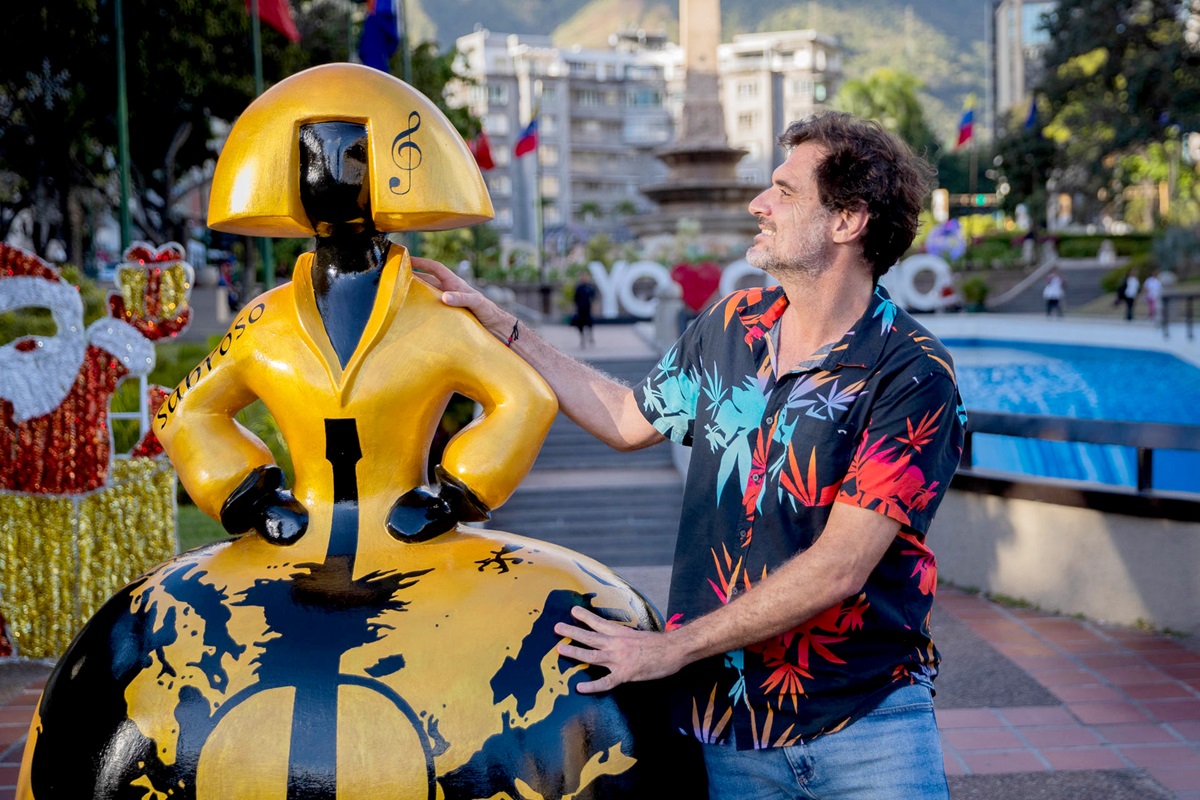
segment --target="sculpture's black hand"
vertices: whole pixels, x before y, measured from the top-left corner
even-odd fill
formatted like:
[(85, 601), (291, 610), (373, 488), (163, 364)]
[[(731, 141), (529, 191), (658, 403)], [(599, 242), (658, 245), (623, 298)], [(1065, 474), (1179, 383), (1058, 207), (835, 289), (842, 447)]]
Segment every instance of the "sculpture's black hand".
[(263, 505), (263, 513), (262, 528), (254, 528), (270, 542), (277, 544), (292, 544), (306, 532), (308, 523), (308, 513), (302, 504), (296, 500), (289, 490), (279, 490), (271, 501)]
[(308, 512), (284, 485), (284, 474), (280, 468), (274, 465), (256, 468), (248, 475), (223, 504), (220, 515), (222, 524), (229, 533), (238, 534), (253, 530), (269, 542), (281, 545), (293, 544), (306, 532), (308, 523)]
[(433, 487), (417, 487), (403, 494), (390, 509), (386, 525), (390, 534), (399, 541), (416, 542), (428, 540), (450, 530), (460, 522), (483, 521), (490, 517), (489, 511), (470, 489), (439, 466), (434, 470), (439, 482)]

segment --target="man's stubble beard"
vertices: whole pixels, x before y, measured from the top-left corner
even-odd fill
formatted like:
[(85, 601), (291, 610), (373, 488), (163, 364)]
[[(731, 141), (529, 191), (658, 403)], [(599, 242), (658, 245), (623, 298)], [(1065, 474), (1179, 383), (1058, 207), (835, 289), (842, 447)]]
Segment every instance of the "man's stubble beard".
[(763, 251), (755, 252), (752, 246), (747, 252), (745, 260), (753, 266), (777, 278), (791, 276), (813, 279), (818, 277), (831, 266), (831, 247), (826, 238), (827, 226), (833, 212), (827, 212), (822, 219), (812, 221), (804, 227), (805, 233), (794, 253), (781, 254), (776, 251)]

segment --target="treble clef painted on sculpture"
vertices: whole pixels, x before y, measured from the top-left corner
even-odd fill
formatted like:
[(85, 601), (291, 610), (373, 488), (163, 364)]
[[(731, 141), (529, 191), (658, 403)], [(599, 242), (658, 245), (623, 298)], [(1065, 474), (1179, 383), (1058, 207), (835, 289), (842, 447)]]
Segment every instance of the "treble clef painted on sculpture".
[(421, 122), (420, 114), (416, 111), (411, 111), (408, 118), (409, 127), (396, 136), (393, 141), (391, 150), (393, 163), (404, 173), (404, 177), (392, 177), (389, 181), (389, 187), (392, 193), (400, 195), (407, 194), (412, 187), (412, 172), (420, 167), (424, 156), (419, 146), (409, 138), (420, 128)]

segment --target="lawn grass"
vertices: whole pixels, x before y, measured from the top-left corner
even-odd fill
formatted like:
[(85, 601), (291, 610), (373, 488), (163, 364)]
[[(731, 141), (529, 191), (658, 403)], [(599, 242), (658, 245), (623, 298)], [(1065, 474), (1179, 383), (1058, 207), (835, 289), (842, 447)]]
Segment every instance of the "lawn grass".
[(181, 503), (178, 507), (177, 528), (180, 552), (184, 552), (193, 548), (210, 542), (228, 538), (228, 535), (220, 523), (210, 518), (194, 505)]

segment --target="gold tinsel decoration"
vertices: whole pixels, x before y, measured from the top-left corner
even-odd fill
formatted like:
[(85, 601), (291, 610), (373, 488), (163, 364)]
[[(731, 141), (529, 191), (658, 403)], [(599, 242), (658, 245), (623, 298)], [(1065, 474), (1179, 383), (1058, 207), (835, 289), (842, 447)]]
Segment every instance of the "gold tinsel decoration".
[(133, 267), (119, 268), (119, 279), (117, 283), (126, 309), (139, 317), (146, 317), (146, 290), (149, 280), (149, 275), (144, 269)]
[(175, 473), (168, 461), (139, 458), (113, 460), (110, 485), (93, 493), (77, 496), (52, 496), (0, 493), (0, 600), (18, 656), (36, 658), (57, 658), (82, 626), (115, 591), (176, 553)]
[(188, 296), (192, 285), (187, 281), (187, 274), (183, 265), (178, 262), (163, 270), (160, 280), (160, 299), (161, 316), (168, 317), (183, 313), (188, 306)]

